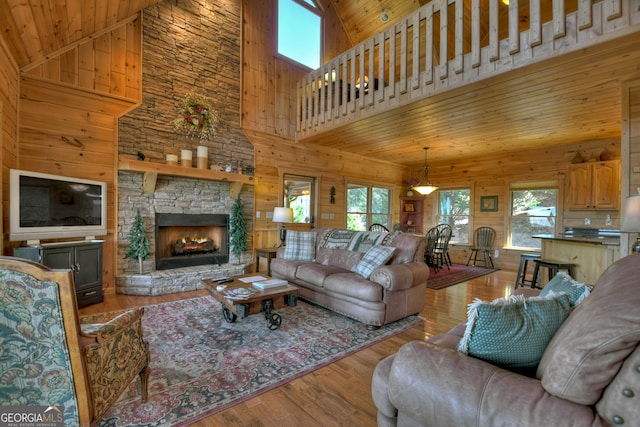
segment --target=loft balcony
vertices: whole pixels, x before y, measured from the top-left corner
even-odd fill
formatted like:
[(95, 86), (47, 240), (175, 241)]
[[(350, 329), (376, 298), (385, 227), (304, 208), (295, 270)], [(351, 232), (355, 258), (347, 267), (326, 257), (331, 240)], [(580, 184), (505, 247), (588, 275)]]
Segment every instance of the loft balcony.
[(315, 140), (341, 127), (413, 104), (431, 97), (514, 70), (572, 53), (620, 38), (636, 40), (640, 35), (640, 1), (636, 0), (541, 0), (511, 0), (508, 6), (501, 5), (498, 0), (434, 0), (371, 38), (355, 46), (307, 75), (298, 83), (296, 105), (296, 136), (299, 141)]

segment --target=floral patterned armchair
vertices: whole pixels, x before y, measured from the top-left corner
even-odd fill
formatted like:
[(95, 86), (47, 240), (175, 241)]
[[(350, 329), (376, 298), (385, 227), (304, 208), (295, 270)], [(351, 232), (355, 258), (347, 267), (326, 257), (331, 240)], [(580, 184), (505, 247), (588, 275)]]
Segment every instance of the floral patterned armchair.
[(146, 401), (149, 370), (149, 356), (147, 344), (142, 339), (141, 320), (143, 309), (115, 313), (112, 319), (100, 318), (101, 323), (80, 324), (77, 308), (72, 275), (71, 271), (55, 270), (30, 261), (12, 257), (0, 257), (0, 373), (0, 406), (55, 406), (63, 412), (65, 426), (82, 426), (95, 425), (136, 376), (140, 374), (142, 402)]

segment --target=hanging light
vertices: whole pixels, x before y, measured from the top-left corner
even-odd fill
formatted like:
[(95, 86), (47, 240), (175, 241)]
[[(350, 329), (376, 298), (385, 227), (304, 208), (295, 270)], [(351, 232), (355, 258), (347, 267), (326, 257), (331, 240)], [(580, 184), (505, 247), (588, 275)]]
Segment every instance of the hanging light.
[(425, 154), (425, 159), (423, 173), (423, 179), (415, 186), (413, 186), (413, 189), (422, 195), (426, 195), (430, 194), (438, 189), (438, 187), (433, 185), (429, 183), (428, 176), (427, 153), (428, 147), (423, 147)]

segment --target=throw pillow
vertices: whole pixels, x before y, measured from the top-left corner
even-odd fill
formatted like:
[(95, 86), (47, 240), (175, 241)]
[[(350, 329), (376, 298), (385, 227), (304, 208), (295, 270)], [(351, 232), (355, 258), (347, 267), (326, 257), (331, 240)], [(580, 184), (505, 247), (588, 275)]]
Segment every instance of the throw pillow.
[(559, 272), (544, 286), (539, 295), (542, 296), (547, 296), (553, 293), (556, 294), (562, 292), (569, 294), (571, 301), (571, 306), (576, 306), (582, 302), (590, 293), (592, 287), (586, 285), (575, 280), (566, 272)]
[(285, 247), (283, 258), (287, 260), (312, 261), (315, 259), (316, 239), (316, 232), (287, 231)]
[(395, 247), (376, 245), (367, 250), (367, 251), (363, 257), (354, 268), (354, 272), (366, 279), (370, 277), (372, 272), (377, 268), (387, 263), (395, 251)]
[(553, 296), (526, 298), (522, 295), (513, 295), (507, 299), (502, 298), (487, 302), (477, 299), (469, 305), (467, 326), (464, 334), (457, 347), (458, 351), (506, 368), (535, 368), (539, 363), (550, 340), (569, 314), (571, 309), (569, 294), (561, 294)]

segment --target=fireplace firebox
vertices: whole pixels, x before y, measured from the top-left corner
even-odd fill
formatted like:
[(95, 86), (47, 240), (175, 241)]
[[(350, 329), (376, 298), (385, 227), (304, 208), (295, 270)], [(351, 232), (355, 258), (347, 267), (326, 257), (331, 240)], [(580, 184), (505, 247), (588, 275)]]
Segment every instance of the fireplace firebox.
[(228, 263), (229, 259), (228, 227), (229, 223), (229, 215), (223, 214), (187, 214), (157, 213), (155, 219), (155, 258), (157, 270), (163, 270), (200, 265)]

